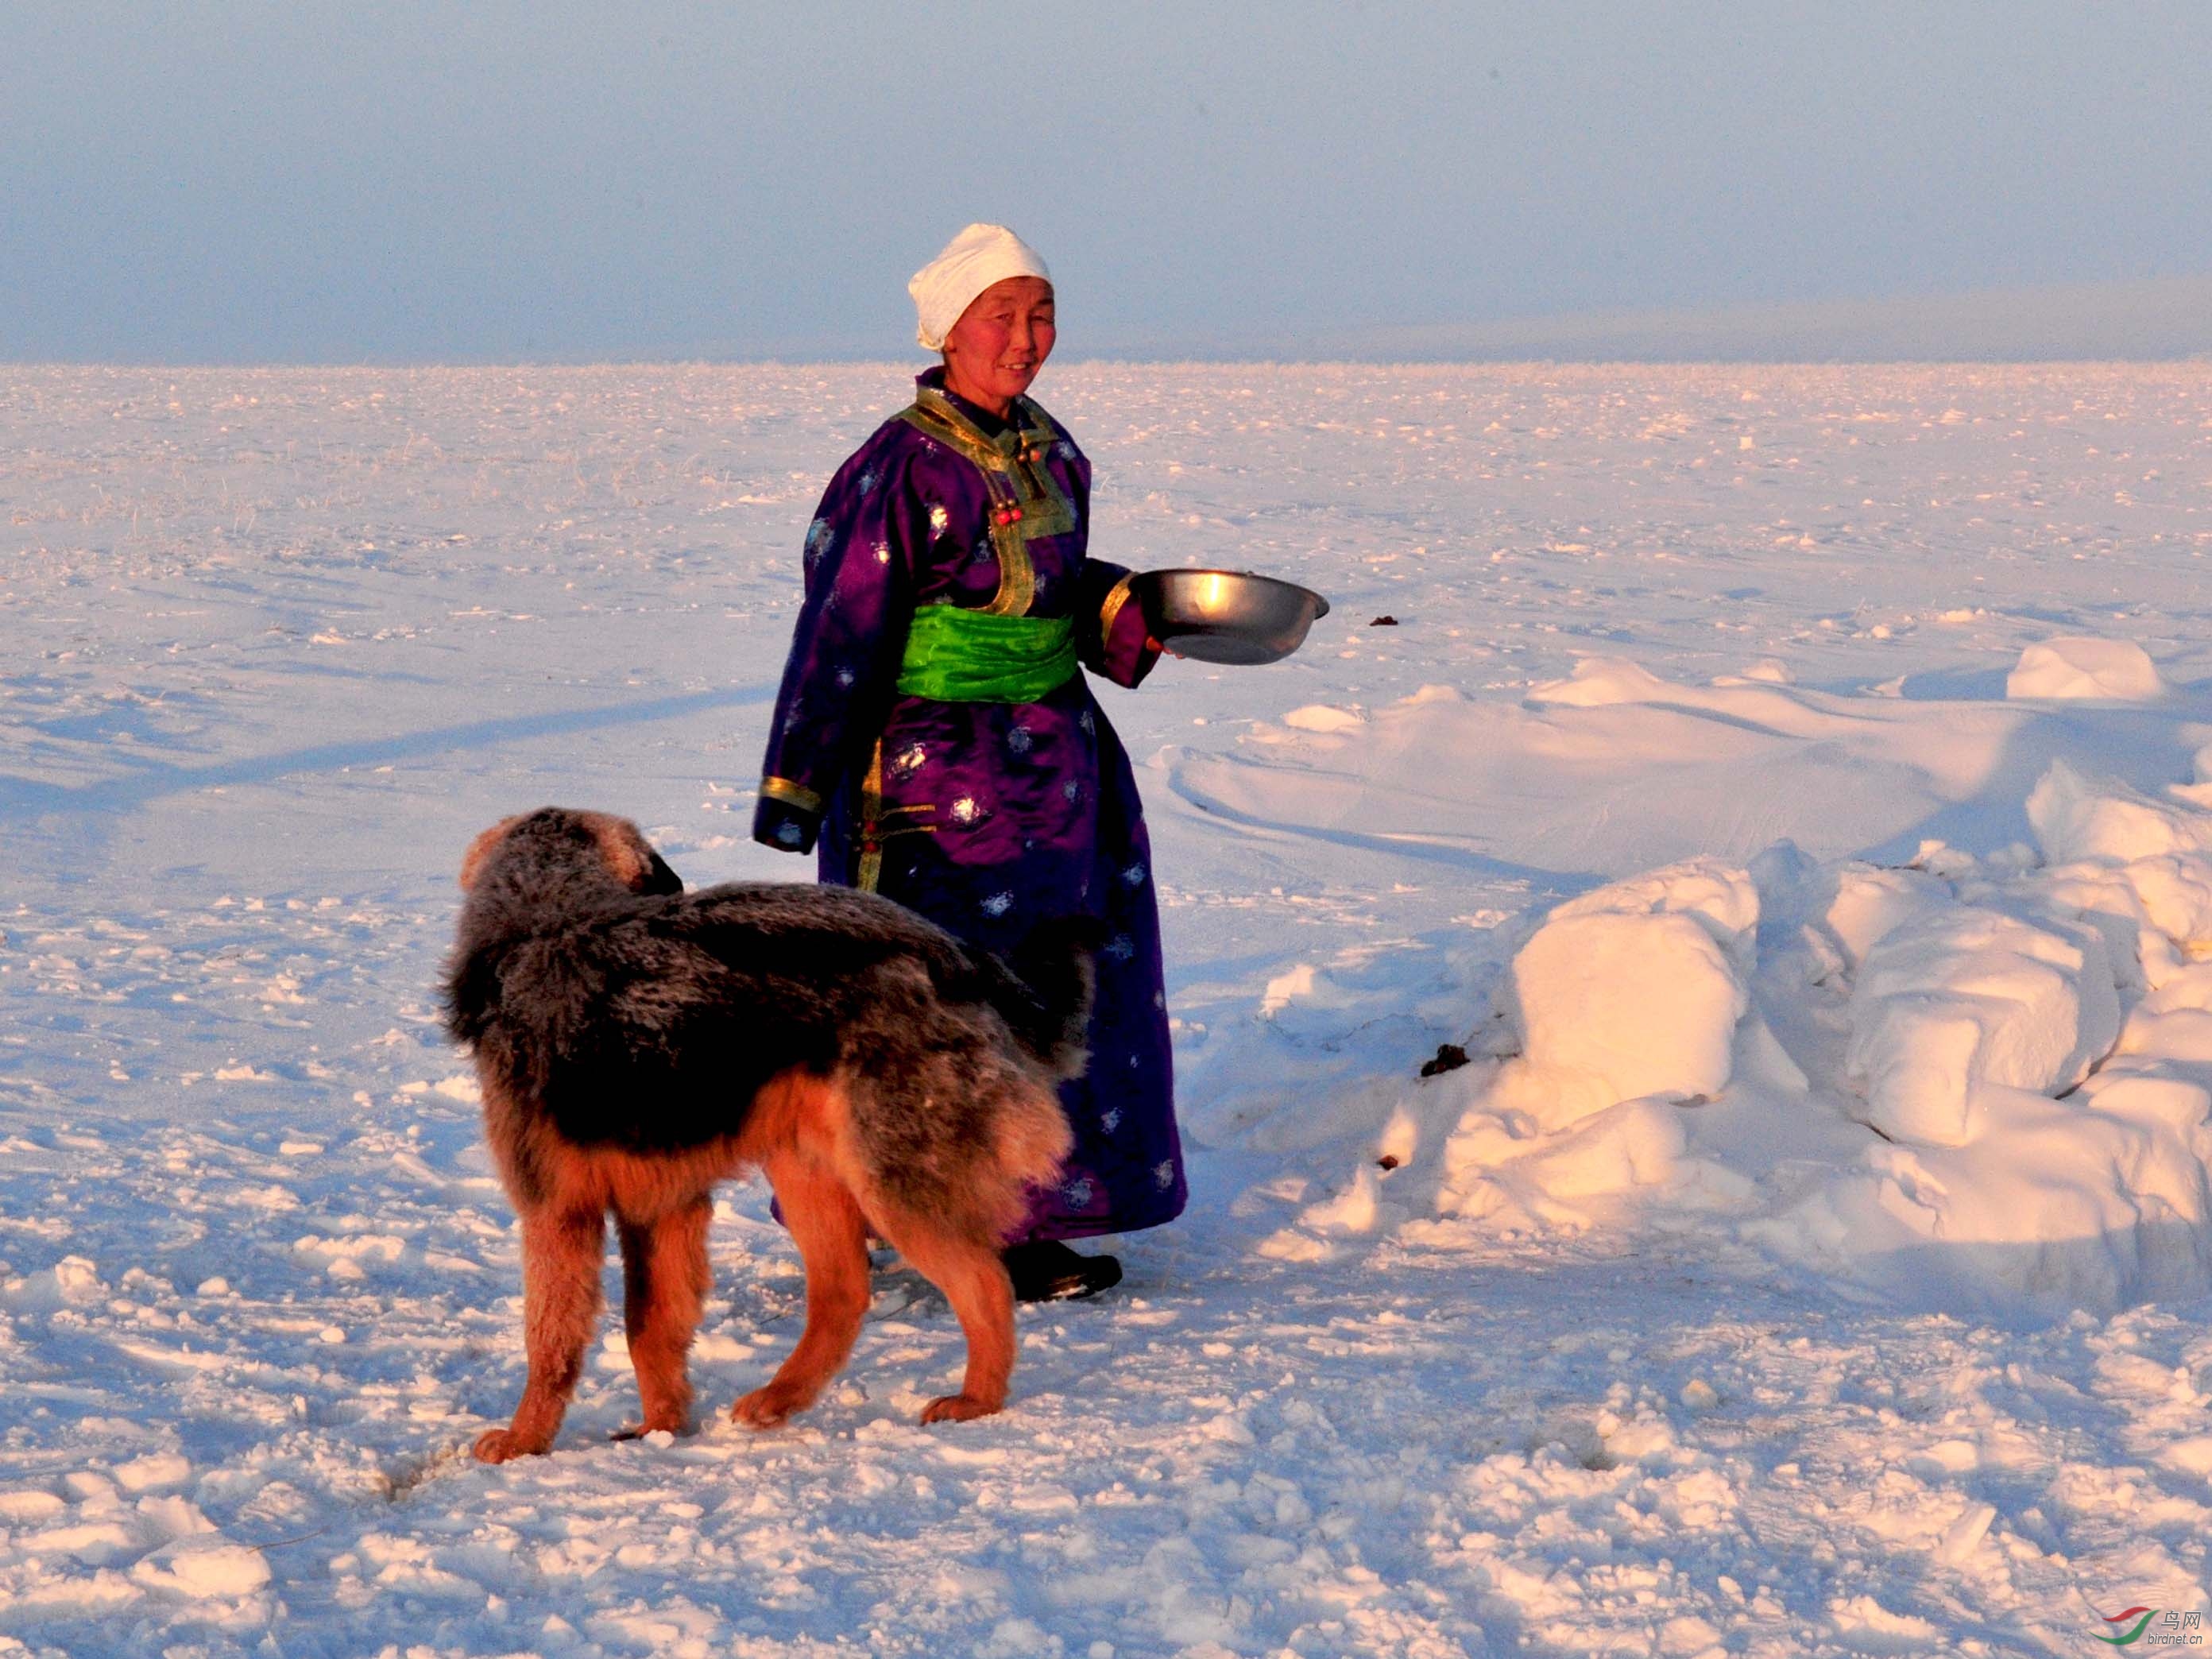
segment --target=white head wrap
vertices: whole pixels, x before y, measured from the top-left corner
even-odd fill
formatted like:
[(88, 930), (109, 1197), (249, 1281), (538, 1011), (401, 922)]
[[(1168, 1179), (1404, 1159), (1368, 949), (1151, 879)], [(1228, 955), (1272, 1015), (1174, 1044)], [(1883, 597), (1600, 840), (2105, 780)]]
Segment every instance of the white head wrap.
[(1000, 225), (979, 222), (970, 224), (955, 236), (936, 258), (914, 275), (908, 286), (918, 310), (918, 341), (926, 349), (940, 350), (946, 335), (975, 299), (994, 283), (1011, 277), (1032, 276), (1050, 282), (1049, 271), (1041, 256), (1009, 229)]

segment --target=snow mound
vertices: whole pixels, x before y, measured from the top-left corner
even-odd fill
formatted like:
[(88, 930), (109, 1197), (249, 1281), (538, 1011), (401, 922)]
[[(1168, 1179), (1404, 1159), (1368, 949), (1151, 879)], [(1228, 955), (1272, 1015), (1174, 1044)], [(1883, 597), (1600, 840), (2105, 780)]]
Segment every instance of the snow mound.
[(1990, 906), (1956, 902), (1931, 906), (1881, 935), (1864, 955), (1850, 999), (1846, 1073), (1864, 1092), (1868, 1122), (1894, 1139), (1954, 1146), (1968, 1140), (1976, 1089), (1984, 1083), (2041, 1094), (2062, 1093), (2083, 1081), (2090, 1064), (2110, 1050), (2120, 1030), (2117, 989), (2102, 936), (2093, 927), (2047, 916), (2032, 919)]
[(109, 1290), (100, 1279), (96, 1264), (80, 1255), (63, 1256), (53, 1267), (22, 1278), (0, 1282), (0, 1303), (25, 1310), (50, 1310), (64, 1306), (88, 1304), (103, 1300)]
[(1736, 672), (1715, 675), (1708, 683), (1711, 689), (1724, 691), (1731, 690), (1771, 686), (1788, 687), (1796, 684), (1796, 676), (1784, 662), (1771, 657), (1759, 659)]
[(1528, 1061), (1556, 1081), (1555, 1107), (1537, 1115), (1547, 1128), (1562, 1128), (1598, 1110), (1640, 1097), (1704, 1097), (1716, 1094), (1729, 1082), (1733, 1033), (1749, 1006), (1746, 978), (1759, 900), (1746, 872), (1712, 860), (1695, 860), (1604, 887), (1558, 908), (1514, 959), (1510, 981)]
[(2027, 813), (2045, 857), (2054, 863), (2093, 860), (2124, 864), (2157, 855), (2212, 852), (2212, 786), (2172, 786), (2175, 799), (2161, 802), (2113, 781), (2092, 782), (2063, 761), (2053, 763), (2027, 799)]
[(1749, 872), (1717, 860), (1698, 858), (1604, 886), (1557, 908), (1516, 954), (1509, 970), (1510, 1014), (1519, 1050), (1489, 1073), (1463, 1073), (1427, 1099), (1405, 1103), (1385, 1135), (1412, 1158), (1426, 1143), (1442, 1142), (1433, 1208), (1443, 1216), (1516, 1226), (1593, 1224), (1611, 1213), (1619, 1195), (1640, 1190), (1741, 1198), (1740, 1182), (1723, 1168), (1690, 1157), (1682, 1108), (1699, 1105), (1729, 1088), (1747, 1054), (1758, 1069), (1773, 1045), (1750, 1009), (1760, 898)]
[(1322, 704), (1316, 704), (1292, 709), (1282, 716), (1282, 724), (1295, 730), (1326, 733), (1353, 732), (1364, 727), (1366, 722), (1362, 716), (1352, 711)]
[(1577, 660), (1569, 678), (1540, 684), (1528, 690), (1525, 701), (1532, 704), (1551, 704), (1589, 708), (1660, 702), (1675, 687), (1640, 665), (1624, 659), (1594, 657)]
[(2007, 679), (2006, 696), (2011, 699), (2151, 701), (2164, 696), (2166, 684), (2146, 652), (2135, 641), (2086, 637), (2059, 637), (2027, 647)]
[(2099, 1073), (2076, 1096), (2057, 1101), (2022, 1091), (1984, 1090), (1974, 1137), (1956, 1148), (1887, 1143), (1866, 1150), (1856, 1167), (1837, 1170), (1784, 1214), (1748, 1222), (1746, 1233), (1850, 1280), (1954, 1306), (2051, 1313), (2077, 1307), (2106, 1314), (2136, 1302), (2200, 1294), (2212, 1279), (2211, 1094), (2200, 1083), (2122, 1067)]
[(1951, 898), (1950, 886), (1931, 872), (1916, 868), (1881, 868), (1850, 864), (1834, 873), (1834, 895), (1822, 918), (1828, 936), (1843, 954), (1847, 967), (1856, 971), (1875, 945), (1906, 921), (1942, 908)]
[(270, 1582), (271, 1573), (261, 1552), (228, 1541), (216, 1536), (203, 1535), (178, 1540), (142, 1558), (131, 1566), (131, 1577), (148, 1588), (193, 1600), (238, 1598), (257, 1593)]
[(2155, 934), (2191, 958), (2212, 952), (2212, 856), (2202, 854), (2154, 854), (2130, 861), (2121, 872)]
[(1555, 908), (1511, 956), (1488, 1058), (1397, 1093), (1370, 1163), (1346, 1190), (1320, 1197), (1270, 1249), (1292, 1256), (1348, 1233), (1404, 1229), (1709, 1225), (1885, 1297), (1984, 1312), (2101, 1310), (2212, 1290), (2212, 811), (2182, 785), (2160, 801), (2054, 761), (2035, 783), (2026, 806), (2044, 856), (2019, 847), (1982, 859), (1930, 842), (1910, 867), (1810, 859), (1784, 842), (1744, 866), (1698, 858), (1604, 885)]

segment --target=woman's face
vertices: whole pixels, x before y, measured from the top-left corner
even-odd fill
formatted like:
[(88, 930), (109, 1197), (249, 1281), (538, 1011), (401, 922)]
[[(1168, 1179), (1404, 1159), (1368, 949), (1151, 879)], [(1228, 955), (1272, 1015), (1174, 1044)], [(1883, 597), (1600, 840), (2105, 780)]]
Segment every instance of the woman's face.
[(1049, 282), (1031, 276), (1000, 280), (975, 298), (947, 335), (944, 345), (947, 389), (1003, 417), (1013, 399), (1026, 392), (1052, 350), (1056, 336), (1054, 292)]

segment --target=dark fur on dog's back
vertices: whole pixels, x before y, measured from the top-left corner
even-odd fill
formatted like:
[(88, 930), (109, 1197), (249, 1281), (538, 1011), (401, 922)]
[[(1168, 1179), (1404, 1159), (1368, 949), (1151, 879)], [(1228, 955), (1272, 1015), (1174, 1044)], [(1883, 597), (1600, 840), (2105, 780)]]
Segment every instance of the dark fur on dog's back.
[(931, 1402), (924, 1421), (979, 1416), (1000, 1408), (1014, 1352), (1011, 1294), (998, 1244), (1023, 1214), (1028, 1188), (1055, 1179), (1071, 1139), (1053, 1085), (1082, 1070), (1096, 927), (1080, 921), (1042, 927), (1009, 963), (970, 948), (897, 903), (848, 889), (738, 883), (690, 894), (631, 824), (606, 816), (549, 808), (495, 825), (477, 839), (462, 866), (465, 898), (446, 986), (447, 1030), (475, 1054), (489, 1146), (522, 1218), (527, 1384), (511, 1426), (483, 1436), (477, 1455), (495, 1462), (550, 1446), (596, 1316), (605, 1215), (615, 1215), (625, 1261), (626, 1319), (647, 1429), (682, 1427), (690, 1399), (683, 1362), (707, 1287), (706, 1228), (713, 1183), (752, 1166), (767, 1170), (807, 1266), (808, 1317), (800, 1341), (771, 1382), (738, 1401), (736, 1415), (763, 1427), (805, 1407), (848, 1353), (866, 1305), (867, 1231), (886, 1237), (947, 1293), (969, 1342), (963, 1392)]
[[(939, 1001), (990, 1013), (1055, 1079), (1080, 1073), (1097, 927), (1085, 918), (1045, 925), (1019, 954), (1020, 973), (890, 901), (845, 888), (736, 883), (697, 891), (632, 890), (579, 856), (574, 815), (546, 808), (514, 823), (468, 896), (447, 982), (447, 1030), (501, 1073), (515, 1097), (540, 1103), (565, 1140), (639, 1151), (678, 1150), (739, 1133), (759, 1086), (792, 1067), (823, 1076), (842, 1063), (874, 1074), (896, 1049), (927, 1042), (953, 1061), (977, 1044), (975, 1032), (942, 1027), (930, 1009)], [(860, 1124), (898, 1143), (912, 1139), (900, 1126)]]

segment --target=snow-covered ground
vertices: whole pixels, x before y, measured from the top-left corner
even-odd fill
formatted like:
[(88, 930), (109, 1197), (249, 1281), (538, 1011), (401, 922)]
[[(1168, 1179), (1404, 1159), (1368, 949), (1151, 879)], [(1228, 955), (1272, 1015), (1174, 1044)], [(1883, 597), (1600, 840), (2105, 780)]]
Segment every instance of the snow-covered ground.
[[(1097, 551), (1127, 562), (1252, 566), (1310, 582), (1336, 602), (1299, 658), (1256, 672), (1175, 663), (1108, 706), (1139, 763), (1156, 842), (1195, 1196), (1183, 1223), (1122, 1243), (1129, 1281), (1099, 1302), (1026, 1311), (1012, 1407), (990, 1422), (921, 1431), (912, 1419), (961, 1356), (944, 1305), (896, 1272), (835, 1395), (793, 1428), (760, 1437), (720, 1418), (797, 1334), (798, 1266), (756, 1189), (731, 1190), (714, 1238), (718, 1289), (695, 1358), (704, 1429), (673, 1444), (608, 1442), (635, 1405), (618, 1332), (598, 1352), (555, 1456), (483, 1469), (463, 1450), (520, 1389), (516, 1247), (431, 998), (467, 838), (502, 813), (552, 801), (633, 816), (691, 883), (805, 872), (746, 841), (756, 762), (821, 481), (902, 392), (892, 368), (283, 372), (9, 369), (0, 390), (0, 1652), (186, 1656), (2084, 1653), (2150, 1608), (2144, 1645), (2205, 1608), (2212, 1444), (2212, 367), (2154, 368), (1055, 368), (1039, 390), (1098, 465)], [(1419, 1078), (1442, 1043), (1470, 1063)]]

